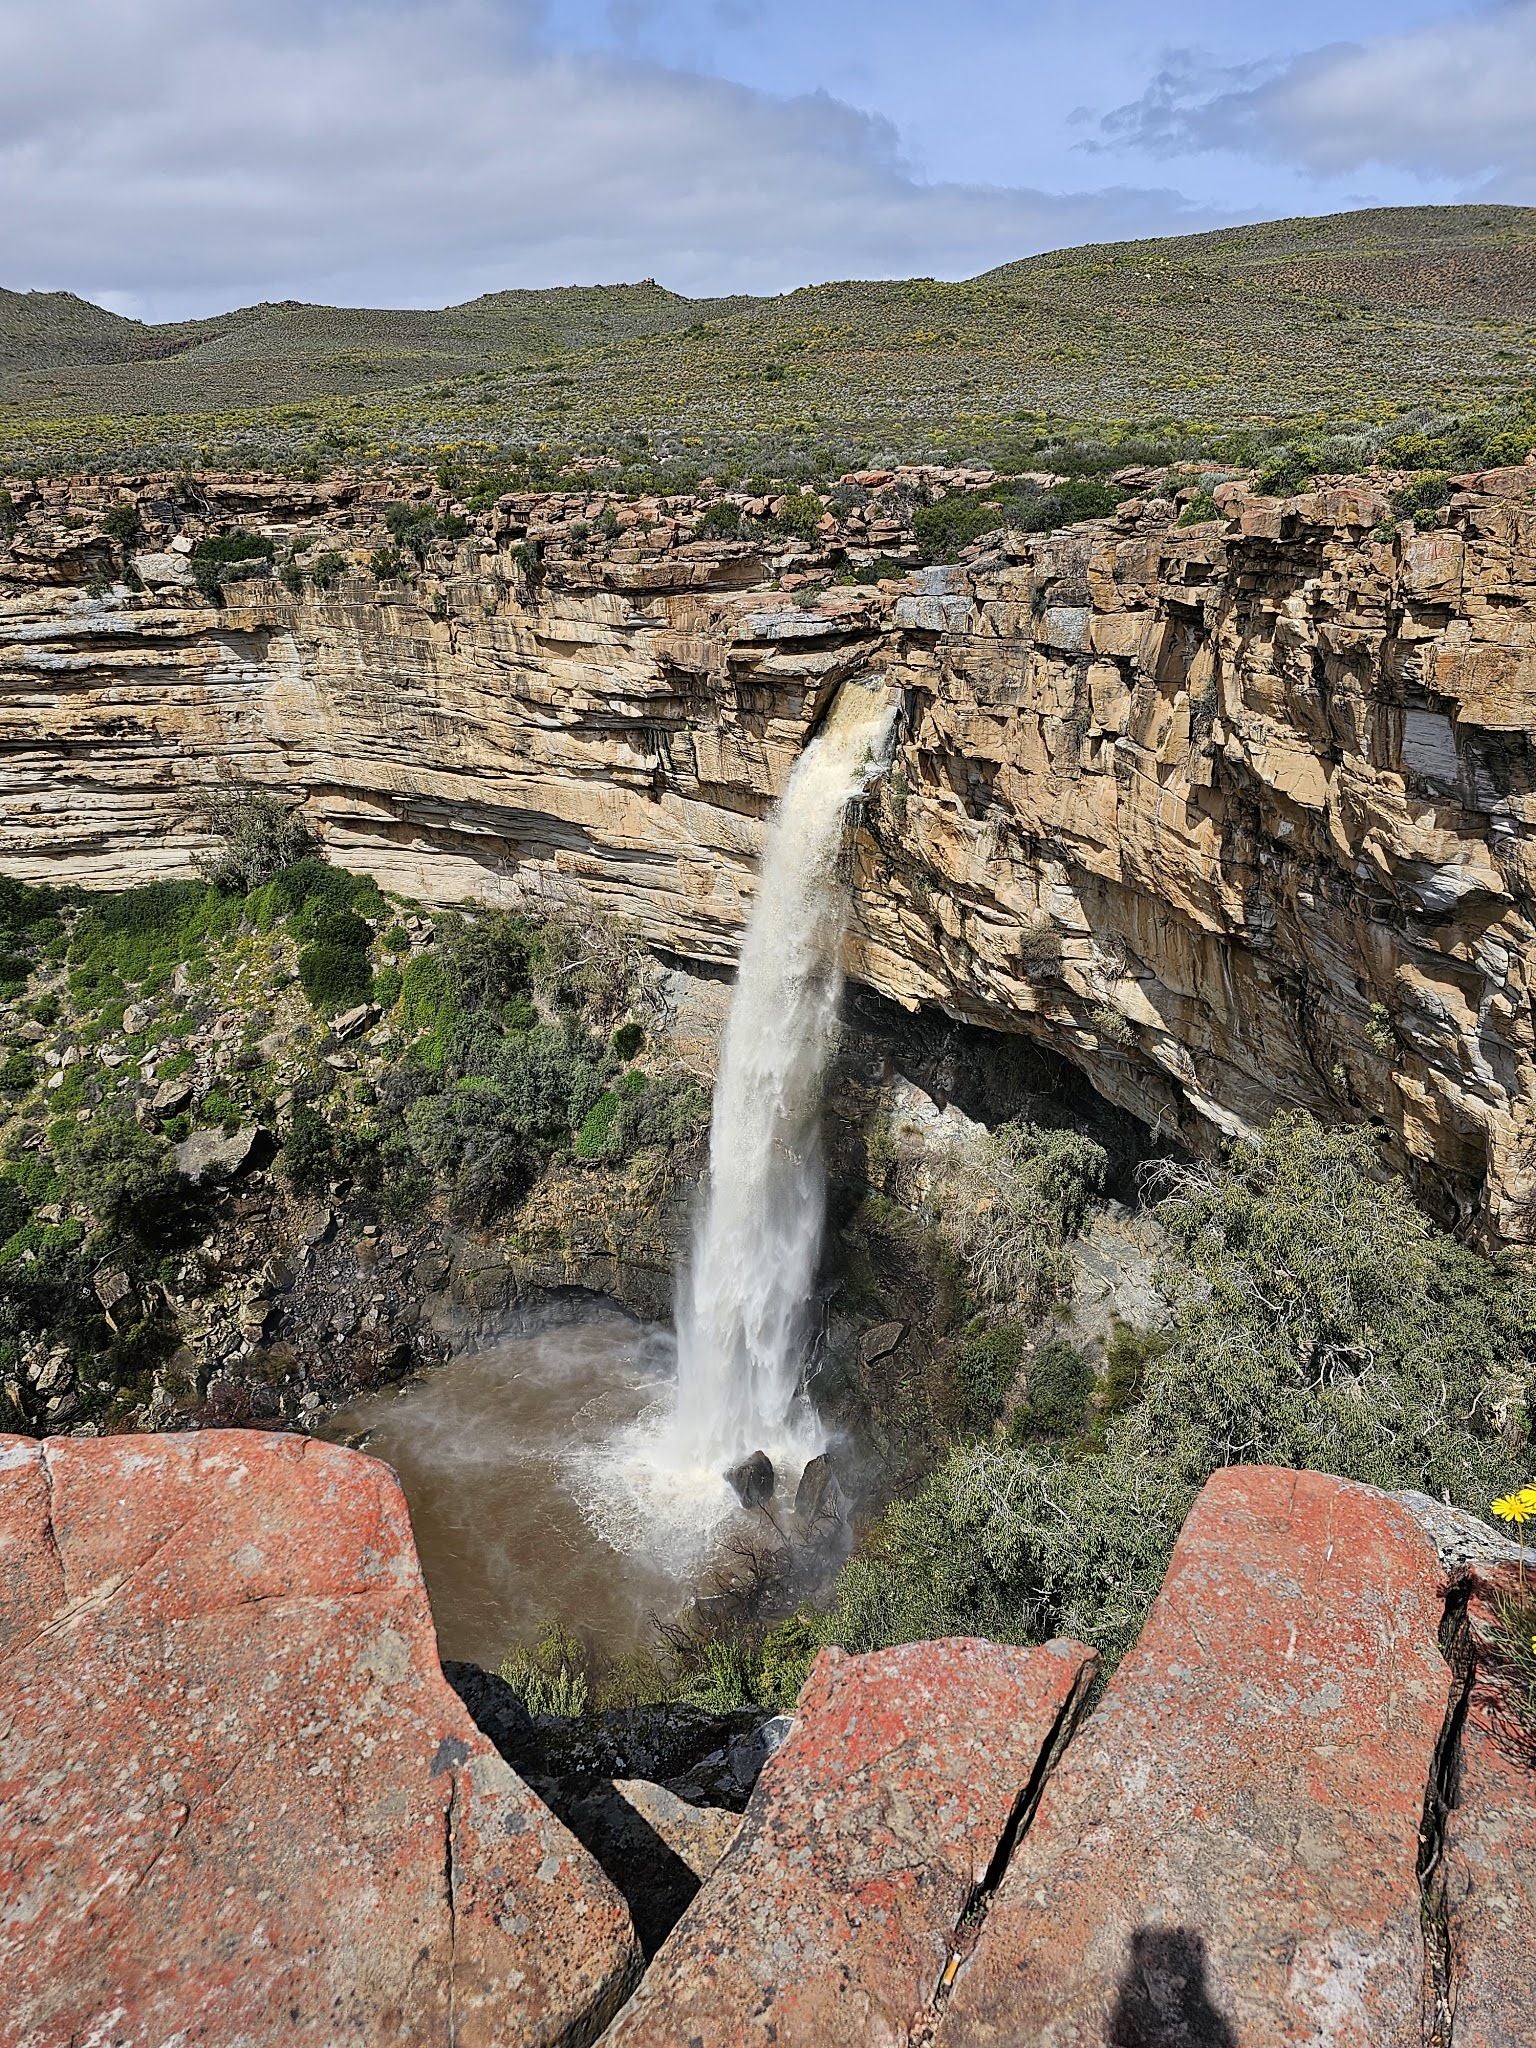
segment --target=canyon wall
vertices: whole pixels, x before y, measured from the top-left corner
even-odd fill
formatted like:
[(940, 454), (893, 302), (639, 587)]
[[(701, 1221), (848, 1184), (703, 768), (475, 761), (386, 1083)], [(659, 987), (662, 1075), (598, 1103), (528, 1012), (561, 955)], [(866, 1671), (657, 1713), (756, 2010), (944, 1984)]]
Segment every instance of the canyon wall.
[[(1040, 1037), (1082, 1065), (1105, 1096), (1197, 1148), (1298, 1104), (1331, 1121), (1367, 1121), (1441, 1214), (1498, 1239), (1536, 1241), (1536, 1039), (1530, 1001), (1536, 676), (1536, 467), (1469, 478), (1430, 531), (1391, 518), (1383, 489), (1354, 480), (1283, 502), (1218, 485), (1218, 517), (1188, 525), (1160, 479), (1109, 518), (1047, 536), (998, 535), (951, 568), (917, 568), (903, 507), (956, 481), (913, 472), (852, 479), (804, 538), (785, 533), (765, 500), (740, 504), (742, 538), (701, 536), (702, 498), (609, 508), (602, 496), (506, 497), (481, 515), (453, 507), (406, 576), (386, 574), (384, 507), (408, 493), (390, 479), (12, 486), (12, 531), (0, 530), (0, 871), (102, 887), (192, 871), (208, 840), (198, 801), (223, 777), (269, 783), (300, 797), (333, 857), (425, 902), (534, 898), (621, 916), (668, 956), (705, 969), (734, 959), (768, 808), (842, 681), (884, 681), (902, 702), (895, 760), (851, 833), (855, 975), (897, 1001)], [(236, 527), (274, 543), (276, 560), (201, 590), (192, 549)], [(110, 506), (129, 496), (140, 529), (113, 539)]]

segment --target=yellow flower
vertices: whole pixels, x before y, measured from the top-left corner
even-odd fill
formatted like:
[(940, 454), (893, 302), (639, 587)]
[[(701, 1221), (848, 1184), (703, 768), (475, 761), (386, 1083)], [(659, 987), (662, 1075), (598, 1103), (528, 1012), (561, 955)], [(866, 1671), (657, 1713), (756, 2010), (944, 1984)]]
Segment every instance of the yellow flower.
[(1496, 1499), (1491, 1505), (1492, 1514), (1507, 1523), (1519, 1526), (1529, 1520), (1536, 1519), (1536, 1487), (1527, 1487), (1517, 1492)]

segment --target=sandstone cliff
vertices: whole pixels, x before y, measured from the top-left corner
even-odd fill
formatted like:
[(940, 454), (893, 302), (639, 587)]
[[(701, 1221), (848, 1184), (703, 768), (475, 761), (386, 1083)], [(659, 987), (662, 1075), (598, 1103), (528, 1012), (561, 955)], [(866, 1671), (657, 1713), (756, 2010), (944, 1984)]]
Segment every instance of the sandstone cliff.
[[(1526, 966), (1533, 923), (1531, 713), (1536, 700), (1536, 468), (1469, 479), (1432, 532), (1392, 521), (1381, 489), (1349, 482), (1282, 503), (1219, 487), (1220, 517), (1184, 526), (1173, 498), (1132, 499), (1112, 518), (1046, 537), (1006, 535), (953, 567), (853, 582), (914, 557), (902, 509), (935, 484), (922, 474), (857, 478), (810, 538), (775, 533), (768, 504), (745, 505), (741, 539), (700, 538), (697, 500), (607, 510), (603, 497), (506, 498), (480, 517), (453, 516), (408, 579), (374, 574), (389, 480), (308, 486), (256, 480), (12, 488), (19, 520), (0, 556), (0, 866), (25, 878), (109, 885), (189, 870), (204, 840), (196, 798), (221, 775), (270, 782), (300, 794), (336, 858), (427, 902), (529, 894), (615, 913), (685, 963), (728, 963), (750, 898), (763, 818), (839, 683), (855, 673), (886, 681), (903, 704), (896, 760), (854, 834), (855, 973), (885, 995), (1043, 1038), (1085, 1066), (1104, 1095), (1196, 1146), (1302, 1103), (1330, 1120), (1370, 1120), (1439, 1211), (1520, 1243), (1536, 1240), (1536, 1047)], [(240, 575), (210, 602), (189, 559), (198, 538), (240, 526), (297, 556), (285, 574)], [(131, 545), (102, 531), (121, 487), (142, 522)]]

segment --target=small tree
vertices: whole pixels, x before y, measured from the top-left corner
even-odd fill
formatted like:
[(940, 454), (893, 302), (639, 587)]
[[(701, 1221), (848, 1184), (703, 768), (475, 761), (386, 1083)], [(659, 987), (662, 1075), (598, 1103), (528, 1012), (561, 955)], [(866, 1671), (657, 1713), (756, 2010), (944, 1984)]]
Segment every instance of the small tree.
[(248, 893), (315, 851), (314, 836), (298, 811), (275, 793), (243, 785), (231, 785), (213, 793), (203, 801), (202, 812), (210, 830), (223, 839), (223, 848), (204, 863), (204, 872), (216, 887), (234, 893)]

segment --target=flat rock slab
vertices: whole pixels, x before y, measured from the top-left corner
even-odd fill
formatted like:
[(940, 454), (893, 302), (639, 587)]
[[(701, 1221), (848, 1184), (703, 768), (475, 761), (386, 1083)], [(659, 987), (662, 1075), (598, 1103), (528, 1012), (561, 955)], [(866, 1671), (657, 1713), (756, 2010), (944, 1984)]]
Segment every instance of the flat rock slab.
[(963, 1639), (907, 1646), (865, 1657), (822, 1651), (800, 1698), (793, 1734), (765, 1767), (736, 1839), (654, 1960), (636, 1996), (603, 2038), (610, 2048), (769, 2048), (872, 2048), (907, 2042), (944, 1972), (959, 1922), (988, 1869), (1026, 1788), (1068, 1728), (1094, 1668), (1092, 1653), (1069, 1641), (1028, 1650)]
[(637, 1959), (627, 1910), (595, 1864), (482, 1738), (440, 1672), (430, 1613), (399, 1484), (379, 1461), (300, 1437), (211, 1431), (200, 1435), (35, 1442), (0, 1436), (0, 2041), (7, 2048), (329, 2048), (342, 2043), (553, 2047), (590, 2041), (628, 1988)]
[(1312, 1474), (1237, 1467), (1212, 1477), (1188, 1518), (1141, 1639), (1059, 1765), (1011, 1862), (935, 2035), (944, 2048), (1019, 2043), (1040, 2048), (1420, 2048), (1425, 1962), (1416, 1867), (1424, 1805), (1452, 1683), (1438, 1644), (1442, 1578), (1433, 1547), (1402, 1504), (1375, 1490)]
[(1485, 1650), (1494, 1620), (1491, 1599), (1516, 1590), (1515, 1574), (1487, 1574), (1468, 1611), (1472, 1641), (1482, 1649), (1474, 1668), (1448, 1791), (1453, 1802), (1445, 1819), (1442, 1855), (1435, 1882), (1447, 1946), (1447, 1993), (1454, 2048), (1509, 2048), (1536, 2038), (1536, 1733), (1525, 1721)]

